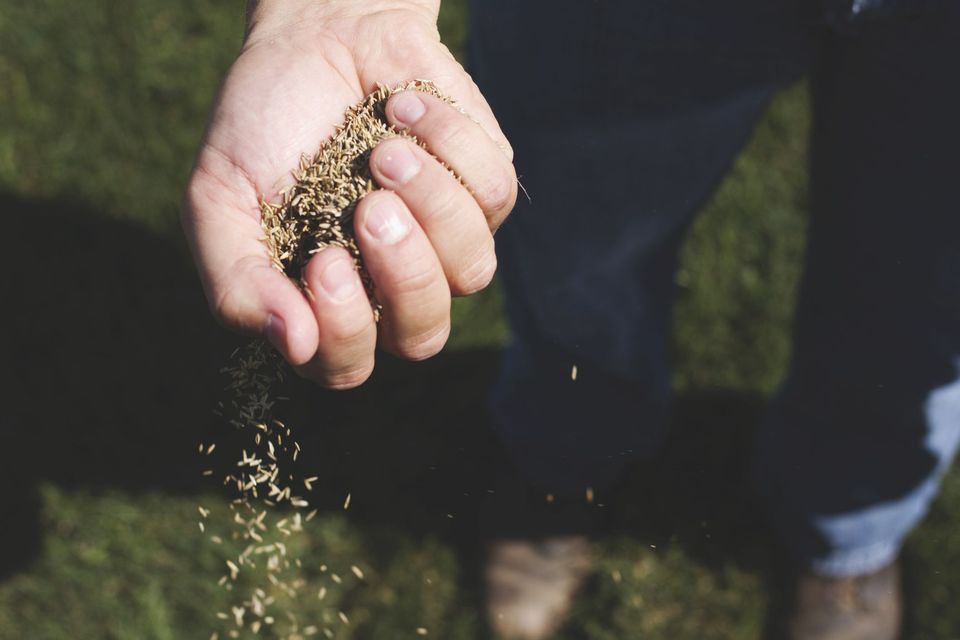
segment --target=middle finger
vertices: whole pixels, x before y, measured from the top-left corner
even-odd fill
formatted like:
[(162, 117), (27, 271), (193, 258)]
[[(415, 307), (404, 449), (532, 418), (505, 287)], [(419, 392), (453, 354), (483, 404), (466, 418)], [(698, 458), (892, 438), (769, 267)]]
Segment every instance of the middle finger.
[(482, 210), (470, 192), (445, 168), (421, 147), (406, 139), (396, 138), (385, 141), (375, 148), (371, 158), (371, 169), (379, 185), (395, 191), (403, 200), (427, 234), (439, 258), (453, 295), (466, 295), (482, 289), (490, 282), (496, 269), (496, 258), (493, 238)]

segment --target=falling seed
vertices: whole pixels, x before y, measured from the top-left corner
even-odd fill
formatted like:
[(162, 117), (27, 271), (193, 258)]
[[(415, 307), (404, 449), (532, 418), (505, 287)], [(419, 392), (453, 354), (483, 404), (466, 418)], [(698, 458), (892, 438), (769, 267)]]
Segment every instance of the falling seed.
[(197, 525), (198, 524), (200, 532), (203, 533), (205, 532), (205, 528), (203, 523), (202, 521), (198, 521)]
[(428, 629), (425, 627), (419, 627), (416, 629), (416, 633), (421, 636), (425, 636), (428, 635)]
[(572, 381), (576, 381), (577, 377), (578, 369), (577, 365), (573, 365), (571, 371), (571, 379)]
[(594, 491), (592, 487), (588, 487), (585, 492), (586, 496), (586, 501), (589, 503), (593, 503), (594, 499)]
[[(273, 384), (283, 380), (286, 373), (282, 360), (267, 343), (258, 341), (231, 353), (231, 365), (223, 370), (231, 376), (232, 407), (220, 402), (215, 413), (238, 429), (253, 429), (252, 448), (243, 448), (234, 473), (223, 476), (223, 486), (236, 488), (238, 496), (230, 502), (234, 526), (230, 539), (248, 546), (231, 560), (224, 560), (230, 573), (221, 577), (218, 584), (230, 592), (242, 569), (254, 578), (259, 565), (273, 589), (293, 599), (306, 584), (305, 579), (280, 572), (303, 567), (300, 558), (289, 554), (283, 543), (263, 539), (269, 534), (287, 536), (303, 530), (303, 524), (317, 516), (316, 508), (304, 517), (298, 512), (269, 528), (264, 521), (267, 510), (287, 500), (294, 509), (310, 507), (306, 499), (292, 494), (295, 478), (280, 467), (281, 454), (291, 454), (295, 462), (302, 451), (293, 430), (273, 415), (273, 404), (281, 398), (272, 394)], [(294, 183), (282, 189), (282, 205), (274, 206), (261, 199), (261, 224), (272, 265), (298, 281), (297, 274), (311, 257), (326, 246), (339, 246), (350, 252), (370, 301), (376, 321), (380, 319), (380, 308), (353, 234), (352, 211), (361, 198), (378, 187), (371, 178), (367, 161), (359, 162), (385, 137), (399, 135), (386, 123), (383, 108), (392, 91), (419, 89), (449, 102), (434, 86), (420, 80), (391, 89), (383, 87), (347, 111), (345, 123), (337, 128), (333, 139), (313, 157), (302, 155)], [(249, 622), (250, 631), (258, 634), (262, 624), (271, 625), (275, 619), (265, 611), (275, 603), (274, 596), (255, 586), (254, 595), (241, 606), (230, 607), (237, 627), (243, 627), (246, 612), (261, 619)], [(287, 610), (291, 625), (287, 638), (317, 634), (317, 626), (306, 626), (298, 635), (296, 618)], [(199, 443), (198, 452), (209, 456), (215, 451), (216, 443)], [(302, 480), (305, 490), (312, 491), (317, 476)], [(350, 567), (357, 579), (364, 580), (364, 573), (356, 564)], [(349, 509), (352, 495), (347, 493), (342, 509)], [(208, 518), (210, 511), (198, 506), (202, 519)], [(330, 628), (323, 628), (323, 634), (331, 639), (334, 635)], [(344, 611), (338, 614), (344, 624), (350, 623)], [(240, 637), (238, 629), (228, 631), (228, 637)], [(340, 585), (341, 577), (332, 572), (331, 580)], [(210, 536), (213, 543), (222, 544), (222, 538)], [(317, 598), (323, 599), (327, 588), (321, 588)], [(213, 476), (212, 468), (203, 471), (203, 476)], [(304, 296), (312, 295), (308, 287), (303, 287)], [(197, 524), (203, 533), (206, 525), (201, 521)], [(425, 636), (425, 626), (416, 631)], [(217, 617), (228, 619), (222, 612)], [(219, 640), (215, 632), (211, 640)]]

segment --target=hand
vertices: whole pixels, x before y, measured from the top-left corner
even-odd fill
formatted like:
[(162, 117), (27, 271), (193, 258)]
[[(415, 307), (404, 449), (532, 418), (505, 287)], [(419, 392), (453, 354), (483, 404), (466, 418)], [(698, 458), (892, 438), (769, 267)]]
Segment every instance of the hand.
[[(441, 42), (436, 27), (439, 0), (273, 0), (251, 4), (244, 47), (221, 88), (184, 197), (183, 225), (193, 251), (208, 300), (216, 318), (233, 329), (265, 336), (299, 373), (334, 389), (359, 386), (373, 372), (375, 344), (406, 359), (419, 360), (438, 353), (450, 333), (450, 295), (467, 295), (488, 285), (496, 268), (493, 233), (514, 206), (517, 185), (510, 148), (493, 115), (474, 83)], [(312, 155), (342, 120), (346, 108), (360, 101), (380, 83), (391, 86), (413, 79), (429, 79), (464, 108), (469, 118), (442, 101), (416, 91), (394, 94), (386, 108), (391, 124), (408, 129), (463, 179), (463, 187), (436, 159), (406, 139), (385, 140), (371, 155), (371, 170), (382, 189), (365, 197), (355, 215), (355, 235), (385, 311), (377, 326), (362, 285), (345, 249), (329, 248), (315, 255), (303, 273), (312, 295), (308, 300), (293, 282), (271, 266), (260, 225), (259, 197), (274, 201), (304, 152)]]

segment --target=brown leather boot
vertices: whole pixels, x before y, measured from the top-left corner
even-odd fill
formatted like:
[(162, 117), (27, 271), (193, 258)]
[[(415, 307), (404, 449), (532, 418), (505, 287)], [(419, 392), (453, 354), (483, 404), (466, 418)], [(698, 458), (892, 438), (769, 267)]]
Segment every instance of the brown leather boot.
[(591, 568), (591, 549), (587, 538), (579, 534), (538, 539), (499, 540), (489, 544), (485, 574), (488, 622), (491, 628), (500, 638), (512, 640), (541, 640), (553, 634), (564, 622), (575, 594), (582, 585)]
[(803, 571), (796, 579), (791, 606), (784, 621), (783, 640), (894, 640), (900, 637), (902, 606), (899, 565), (893, 563), (878, 571), (860, 576), (837, 578), (828, 578)]

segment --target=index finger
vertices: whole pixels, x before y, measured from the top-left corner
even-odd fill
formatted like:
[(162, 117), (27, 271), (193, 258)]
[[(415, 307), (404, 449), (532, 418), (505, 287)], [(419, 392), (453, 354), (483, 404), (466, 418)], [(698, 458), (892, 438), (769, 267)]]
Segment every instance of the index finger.
[(511, 211), (516, 201), (518, 183), (513, 165), (509, 158), (483, 127), (440, 98), (420, 91), (403, 91), (392, 96), (386, 105), (386, 114), (391, 124), (407, 130), (425, 143), (430, 152), (450, 167), (461, 179), (474, 197), (487, 218), (490, 229), (496, 229)]

